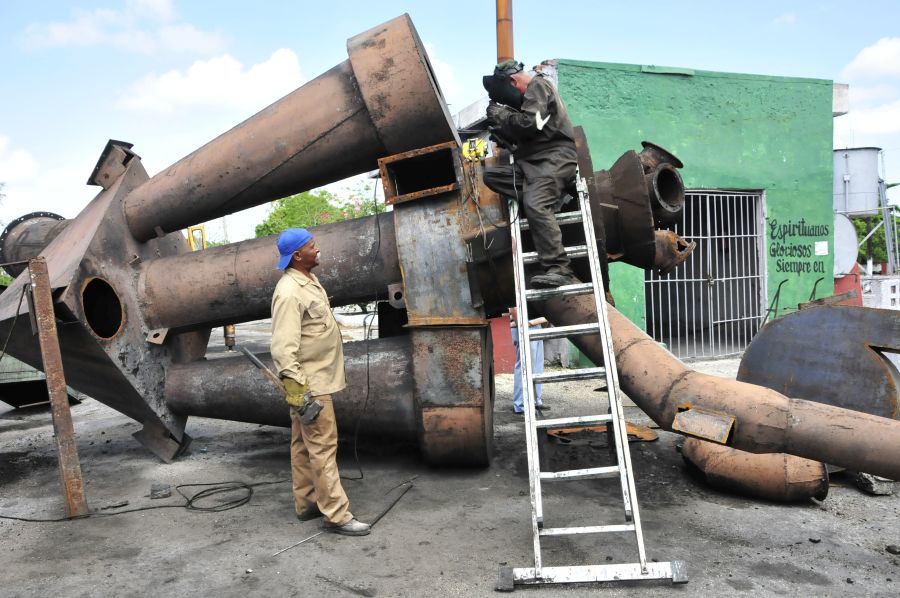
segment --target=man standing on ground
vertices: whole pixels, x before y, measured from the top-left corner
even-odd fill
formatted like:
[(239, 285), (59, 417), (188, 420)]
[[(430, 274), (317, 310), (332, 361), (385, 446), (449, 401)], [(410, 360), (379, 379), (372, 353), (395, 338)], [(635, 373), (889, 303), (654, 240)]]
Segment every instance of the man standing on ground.
[[(521, 369), (522, 365), (519, 352), (522, 339), (517, 326), (517, 307), (511, 307), (509, 313), (512, 342), (516, 351), (516, 358), (514, 370), (513, 405), (513, 411), (517, 414), (524, 413), (523, 383)], [(544, 344), (542, 340), (530, 341), (533, 374), (541, 374), (544, 370)], [(535, 408), (541, 411), (549, 410), (549, 406), (545, 406), (542, 401), (542, 384), (533, 384), (533, 391)], [(543, 324), (547, 322), (546, 318), (541, 317), (528, 321), (529, 330), (540, 330)]]
[(276, 286), (272, 301), (272, 329), (271, 354), (276, 369), (284, 384), (292, 422), (291, 459), (294, 501), (298, 519), (305, 521), (324, 516), (326, 529), (340, 534), (357, 536), (370, 534), (370, 526), (355, 519), (349, 510), (349, 500), (342, 486), (336, 461), (337, 445), (337, 430), (331, 395), (346, 387), (341, 333), (330, 307), (326, 292), (311, 270), (319, 264), (319, 251), (311, 233), (305, 229), (295, 228), (286, 230), (279, 235), (277, 245), (281, 257), (278, 266), (284, 273)]
[(566, 108), (553, 84), (541, 72), (534, 75), (524, 72), (522, 63), (510, 60), (496, 66), (493, 76), (483, 78), (492, 100), (487, 109), (488, 120), (494, 122), (498, 135), (511, 144), (515, 163), (486, 168), (483, 176), (485, 185), (505, 197), (521, 200), (530, 225), (533, 242), (545, 272), (531, 277), (533, 287), (556, 287), (579, 282), (570, 268), (570, 260), (563, 246), (559, 226), (554, 215), (554, 207), (568, 190), (574, 193), (577, 158), (573, 129)]

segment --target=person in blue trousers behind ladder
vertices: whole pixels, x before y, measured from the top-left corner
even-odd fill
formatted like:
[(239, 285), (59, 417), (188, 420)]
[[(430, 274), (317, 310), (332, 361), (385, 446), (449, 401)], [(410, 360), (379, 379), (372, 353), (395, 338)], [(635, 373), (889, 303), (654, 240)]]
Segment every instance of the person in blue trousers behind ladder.
[[(514, 371), (513, 411), (518, 414), (524, 413), (522, 378), (519, 350), (520, 336), (516, 326), (517, 308), (511, 307), (509, 313), (512, 341), (515, 348), (516, 359)], [(541, 374), (544, 370), (544, 348), (543, 341), (537, 340), (530, 343), (531, 354), (533, 363), (533, 374)], [(549, 410), (549, 407), (542, 405), (542, 385), (535, 384), (535, 407), (539, 410)], [(540, 317), (529, 321), (529, 330), (537, 330), (547, 322), (546, 318)]]

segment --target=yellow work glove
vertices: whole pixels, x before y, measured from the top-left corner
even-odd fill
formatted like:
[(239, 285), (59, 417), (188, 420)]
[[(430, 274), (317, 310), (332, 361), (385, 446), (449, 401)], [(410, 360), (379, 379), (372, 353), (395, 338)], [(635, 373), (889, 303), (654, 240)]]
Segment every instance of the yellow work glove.
[(285, 386), (286, 394), (285, 398), (288, 404), (293, 407), (300, 408), (304, 405), (306, 401), (305, 398), (309, 390), (308, 384), (302, 384), (291, 378), (283, 378), (282, 382)]

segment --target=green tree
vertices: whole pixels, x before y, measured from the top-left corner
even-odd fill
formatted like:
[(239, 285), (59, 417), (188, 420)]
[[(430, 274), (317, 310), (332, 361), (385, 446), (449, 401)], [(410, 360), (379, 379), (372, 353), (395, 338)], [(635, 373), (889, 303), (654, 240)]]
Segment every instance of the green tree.
[[(884, 226), (880, 226), (871, 236), (872, 246), (873, 261), (875, 264), (888, 262), (886, 239)], [(860, 241), (866, 237), (866, 222), (865, 218), (853, 218), (852, 221), (856, 229), (857, 234)], [(859, 249), (858, 259), (859, 263), (865, 264), (867, 260), (867, 243), (863, 243)], [(881, 223), (883, 219), (880, 215), (871, 219), (871, 227), (873, 228)], [(894, 210), (894, 224), (895, 228), (900, 226), (900, 219)]]
[(365, 184), (352, 191), (345, 200), (323, 189), (303, 192), (273, 202), (265, 220), (255, 228), (256, 238), (277, 234), (288, 228), (297, 227), (307, 228), (338, 221), (366, 216), (384, 212), (386, 207), (378, 202), (372, 193), (373, 186)]
[(339, 215), (340, 209), (334, 205), (334, 195), (324, 190), (317, 190), (304, 192), (274, 201), (265, 220), (255, 228), (256, 237), (262, 237), (280, 233), (285, 229), (295, 227), (312, 227), (342, 219)]

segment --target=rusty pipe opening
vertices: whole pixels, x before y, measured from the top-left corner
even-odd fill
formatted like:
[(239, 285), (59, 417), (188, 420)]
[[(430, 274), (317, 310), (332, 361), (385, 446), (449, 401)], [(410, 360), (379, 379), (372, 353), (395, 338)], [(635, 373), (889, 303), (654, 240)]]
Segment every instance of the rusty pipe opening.
[(124, 322), (124, 311), (118, 295), (107, 281), (97, 276), (88, 280), (83, 287), (81, 297), (86, 322), (93, 333), (101, 339), (108, 340), (114, 337), (121, 329)]
[(682, 210), (685, 200), (684, 187), (683, 182), (677, 170), (669, 164), (664, 163), (657, 166), (655, 170), (646, 175), (647, 186), (650, 197), (654, 200), (652, 209), (655, 223), (658, 227), (672, 222), (677, 214)]
[(664, 148), (654, 143), (647, 141), (641, 141), (643, 149), (639, 155), (641, 162), (645, 172), (649, 172), (655, 170), (660, 164), (665, 163), (669, 164), (678, 169), (683, 168), (683, 163), (673, 154)]

